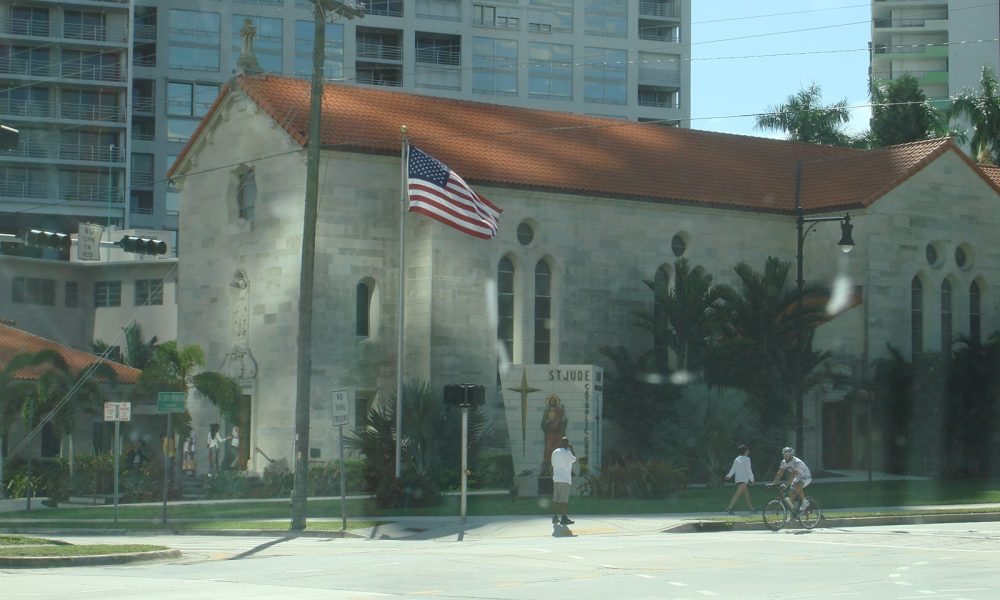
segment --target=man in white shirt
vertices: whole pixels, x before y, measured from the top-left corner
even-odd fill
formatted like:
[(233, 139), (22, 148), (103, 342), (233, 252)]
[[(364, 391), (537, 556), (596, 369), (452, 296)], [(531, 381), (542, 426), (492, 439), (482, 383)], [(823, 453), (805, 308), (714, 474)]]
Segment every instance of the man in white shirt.
[[(553, 471), (553, 510), (552, 523), (566, 526), (575, 522), (568, 517), (568, 503), (572, 479), (572, 466), (577, 460), (572, 446), (567, 438), (563, 437), (560, 442), (560, 446), (553, 451), (551, 457), (551, 463)], [(561, 519), (558, 517), (561, 512)]]
[(794, 502), (797, 496), (801, 502), (799, 510), (805, 510), (808, 506), (808, 502), (804, 493), (804, 488), (811, 483), (811, 473), (807, 465), (800, 459), (794, 455), (794, 449), (790, 447), (785, 447), (782, 451), (783, 461), (781, 462), (773, 483), (777, 484), (787, 471), (791, 476), (790, 488), (791, 487), (790, 499)]

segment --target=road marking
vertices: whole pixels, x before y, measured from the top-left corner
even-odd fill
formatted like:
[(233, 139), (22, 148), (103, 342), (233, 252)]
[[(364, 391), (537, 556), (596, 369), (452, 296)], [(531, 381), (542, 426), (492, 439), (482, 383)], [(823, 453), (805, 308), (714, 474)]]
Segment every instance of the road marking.
[(647, 574), (636, 573), (638, 574), (634, 574), (638, 577), (650, 579), (655, 579), (655, 577)]
[(709, 590), (696, 590), (701, 594), (707, 596), (716, 596), (719, 595)]
[(286, 573), (290, 574), (297, 574), (308, 573), (319, 572), (324, 571), (321, 569), (309, 569), (311, 570), (307, 570), (289, 571)]
[(583, 557), (576, 555), (566, 555), (570, 558), (576, 560), (584, 560), (584, 557)]
[(907, 566), (900, 566), (899, 568), (898, 566), (896, 570), (907, 570), (911, 567)]
[(901, 575), (897, 573), (893, 573), (888, 576), (891, 578), (896, 578), (901, 577)]
[(684, 583), (678, 582), (665, 582), (669, 585), (672, 585), (678, 587), (687, 587), (688, 585)]

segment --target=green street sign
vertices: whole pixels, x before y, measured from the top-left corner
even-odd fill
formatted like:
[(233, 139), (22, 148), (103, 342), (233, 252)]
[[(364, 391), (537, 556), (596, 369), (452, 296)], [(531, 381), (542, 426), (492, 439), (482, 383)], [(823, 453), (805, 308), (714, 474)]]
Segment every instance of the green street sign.
[(185, 399), (187, 395), (183, 392), (159, 392), (157, 399), (157, 409), (159, 413), (172, 413), (176, 412), (180, 413), (184, 412), (186, 408), (186, 404)]

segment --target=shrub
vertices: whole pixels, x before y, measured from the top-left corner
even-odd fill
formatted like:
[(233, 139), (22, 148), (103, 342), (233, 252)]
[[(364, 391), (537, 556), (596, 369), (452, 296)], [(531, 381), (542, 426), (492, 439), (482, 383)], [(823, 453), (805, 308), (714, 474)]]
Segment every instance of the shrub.
[(84, 494), (94, 496), (113, 493), (113, 456), (111, 452), (89, 455), (78, 455), (75, 460), (75, 471), (71, 483), (70, 488), (74, 494)]
[(433, 480), (425, 474), (410, 471), (403, 473), (399, 479), (388, 477), (382, 479), (375, 491), (375, 499), (376, 505), (382, 508), (412, 508), (434, 506), (440, 503), (441, 495), (439, 490)]
[(4, 474), (7, 479), (5, 485), (9, 494), (13, 497), (25, 497), (30, 486), (33, 497), (48, 497), (58, 501), (68, 499), (68, 488), (69, 474), (67, 460), (59, 458), (32, 459), (31, 478), (27, 474), (27, 461), (19, 460), (4, 467)]
[(206, 479), (203, 489), (206, 499), (224, 499), (243, 498), (247, 497), (249, 487), (249, 483), (246, 477), (243, 473), (238, 471), (227, 470), (221, 472), (215, 476)]
[(478, 489), (509, 489), (512, 485), (514, 476), (512, 459), (509, 453), (480, 455), (471, 467), (472, 473), (469, 486)]
[(668, 493), (686, 488), (687, 482), (687, 474), (686, 470), (661, 461), (630, 461), (607, 465), (599, 475), (591, 475), (586, 477), (581, 489), (582, 494), (606, 498), (629, 499), (656, 499), (665, 497)]

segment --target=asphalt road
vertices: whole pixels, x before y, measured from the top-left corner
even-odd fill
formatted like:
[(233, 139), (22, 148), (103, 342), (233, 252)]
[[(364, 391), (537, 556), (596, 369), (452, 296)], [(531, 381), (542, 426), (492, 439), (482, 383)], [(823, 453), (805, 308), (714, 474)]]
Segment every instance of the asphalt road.
[(74, 543), (100, 542), (155, 543), (181, 549), (184, 557), (174, 561), (116, 566), (0, 571), (0, 597), (7, 599), (70, 598), (77, 600), (148, 600), (218, 598), (245, 600), (280, 598), (287, 600), (385, 598), (503, 599), (714, 598), (752, 599), (835, 598), (994, 600), (1000, 597), (1000, 522), (804, 530), (709, 533), (587, 533), (584, 524), (578, 524), (576, 537), (553, 537), (549, 526), (540, 519), (537, 537), (522, 535), (459, 540), (455, 536), (416, 540), (233, 537), (225, 536), (132, 536), (119, 538), (60, 536)]

